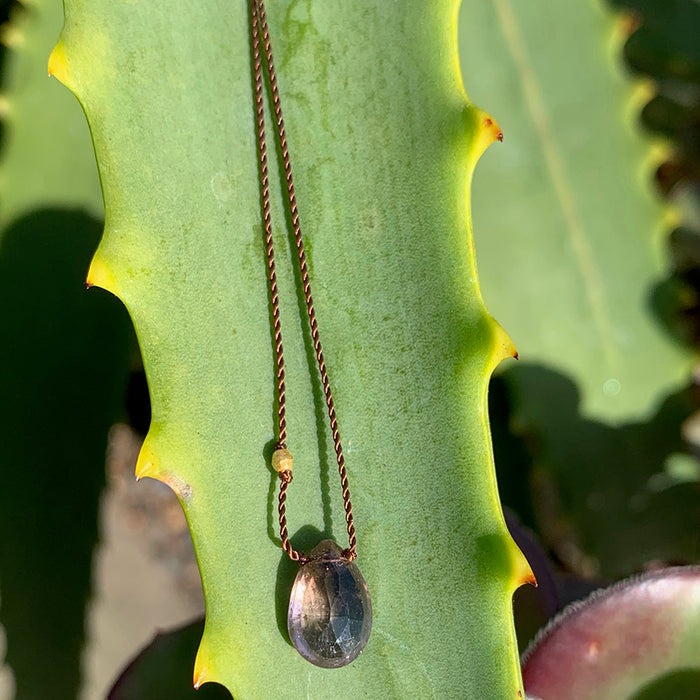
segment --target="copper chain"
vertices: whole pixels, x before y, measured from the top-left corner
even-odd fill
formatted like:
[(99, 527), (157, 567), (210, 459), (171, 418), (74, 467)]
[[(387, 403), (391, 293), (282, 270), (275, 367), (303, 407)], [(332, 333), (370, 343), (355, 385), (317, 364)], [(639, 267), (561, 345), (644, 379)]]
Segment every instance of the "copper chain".
[[(340, 439), (335, 409), (320, 339), (301, 230), (285, 129), (281, 107), (264, 4), (263, 0), (251, 0), (251, 24), (257, 127), (257, 141), (261, 174), (261, 185), (264, 234), (272, 312), (277, 375), (278, 423), (278, 437), (275, 448), (286, 448), (287, 435), (285, 412), (286, 404), (284, 358), (280, 320), (279, 297), (275, 267), (270, 210), (269, 180), (262, 81), (263, 75), (260, 45), (263, 44), (275, 118), (277, 134), (281, 151), (294, 237), (312, 340), (327, 406), (341, 484), (349, 541), (349, 547), (343, 552), (350, 561), (356, 559), (356, 539), (346, 466)], [(287, 491), (292, 479), (292, 470), (280, 472), (279, 515), (280, 534), (283, 548), (292, 560), (302, 564), (309, 560), (304, 553), (294, 549), (289, 540), (286, 518), (286, 505)]]

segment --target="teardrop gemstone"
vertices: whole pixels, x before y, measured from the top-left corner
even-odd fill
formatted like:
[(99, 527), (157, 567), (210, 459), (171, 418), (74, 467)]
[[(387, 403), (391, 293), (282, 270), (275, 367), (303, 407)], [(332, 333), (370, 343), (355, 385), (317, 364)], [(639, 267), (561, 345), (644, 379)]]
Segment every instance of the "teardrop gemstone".
[(288, 629), (291, 641), (299, 653), (311, 663), (324, 668), (338, 668), (351, 663), (361, 652), (369, 639), (372, 623), (372, 612), (369, 591), (357, 565), (344, 557), (341, 548), (331, 540), (324, 540), (310, 552), (310, 560), (300, 568), (293, 585), (288, 612)]

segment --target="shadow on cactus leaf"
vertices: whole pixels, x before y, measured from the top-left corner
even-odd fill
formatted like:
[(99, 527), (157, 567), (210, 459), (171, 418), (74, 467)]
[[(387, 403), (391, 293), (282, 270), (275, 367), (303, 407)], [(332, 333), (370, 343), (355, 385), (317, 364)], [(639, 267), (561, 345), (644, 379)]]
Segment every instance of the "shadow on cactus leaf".
[(550, 369), (522, 363), (493, 379), (491, 394), (491, 415), (501, 500), (518, 514), (524, 525), (534, 530), (567, 570), (585, 577), (623, 577), (643, 568), (650, 562), (691, 563), (698, 560), (700, 545), (697, 529), (700, 507), (697, 492), (697, 463), (688, 454), (678, 428), (695, 407), (690, 389), (668, 397), (647, 422), (609, 426), (580, 415), (577, 387), (566, 377)]
[(14, 674), (18, 698), (69, 698), (78, 695), (86, 602), (89, 596), (93, 549), (98, 539), (98, 503), (105, 477), (104, 467), (108, 428), (120, 415), (131, 344), (130, 322), (119, 301), (102, 291), (86, 292), (84, 280), (89, 260), (101, 234), (102, 224), (78, 211), (44, 209), (22, 218), (3, 233), (0, 254), (0, 295), (3, 311), (2, 340), (0, 344), (0, 384), (4, 389), (0, 410), (0, 536), (0, 582), (1, 596), (0, 620), (7, 634), (6, 660)]

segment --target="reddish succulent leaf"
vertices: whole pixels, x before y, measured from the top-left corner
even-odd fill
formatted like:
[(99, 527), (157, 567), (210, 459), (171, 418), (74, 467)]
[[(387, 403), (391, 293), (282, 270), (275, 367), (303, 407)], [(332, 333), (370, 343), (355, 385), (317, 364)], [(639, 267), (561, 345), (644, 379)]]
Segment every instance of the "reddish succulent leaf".
[(700, 668), (700, 566), (661, 570), (592, 594), (585, 602), (572, 605), (546, 629), (524, 656), (523, 677), (528, 697), (544, 700), (619, 700), (626, 698), (641, 697), (657, 683), (659, 678), (675, 671), (689, 671)]

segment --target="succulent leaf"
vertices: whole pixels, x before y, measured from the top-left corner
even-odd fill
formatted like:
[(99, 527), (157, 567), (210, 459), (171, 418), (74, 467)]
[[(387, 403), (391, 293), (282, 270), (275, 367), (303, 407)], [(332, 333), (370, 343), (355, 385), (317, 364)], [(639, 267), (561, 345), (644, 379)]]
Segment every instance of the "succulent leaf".
[[(467, 2), (462, 9), (460, 56), (472, 95), (492, 107), (505, 133), (507, 148), (493, 150), (483, 159), (474, 190), (477, 253), (486, 303), (508, 330), (518, 348), (521, 362), (500, 373), (501, 392), (510, 410), (502, 410), (504, 439), (495, 447), (504, 482), (530, 483), (530, 491), (515, 487), (505, 498), (570, 568), (584, 575), (626, 576), (650, 560), (691, 561), (697, 556), (695, 529), (698, 501), (693, 484), (677, 482), (668, 466), (685, 451), (679, 427), (692, 410), (692, 399), (684, 389), (689, 380), (693, 354), (668, 333), (660, 313), (667, 287), (666, 235), (675, 215), (653, 192), (652, 169), (664, 150), (641, 135), (638, 122), (642, 96), (649, 94), (648, 86), (632, 81), (621, 69), (620, 41), (629, 22), (604, 10), (600, 2), (550, 3), (540, 0), (496, 0), (491, 3)], [(515, 446), (506, 430), (524, 439)]]
[(660, 570), (592, 594), (585, 602), (571, 605), (551, 624), (523, 656), (523, 676), (528, 696), (542, 700), (617, 700), (621, 698), (673, 698), (679, 700), (695, 698), (700, 687), (700, 659), (697, 654), (700, 643), (700, 570), (696, 567)]
[[(359, 543), (359, 563), (374, 598), (374, 633), (359, 660), (330, 674), (307, 664), (284, 639), (284, 613), (293, 575), (274, 531), (276, 478), (267, 465), (274, 432), (274, 381), (254, 130), (247, 2), (212, 1), (189, 13), (179, 2), (126, 4), (103, 0), (65, 0), (66, 26), (50, 61), (50, 71), (74, 91), (86, 111), (98, 159), (106, 205), (105, 235), (91, 266), (89, 281), (119, 295), (134, 321), (151, 390), (153, 417), (136, 472), (168, 483), (180, 497), (192, 531), (207, 602), (207, 620), (195, 668), (195, 682), (219, 681), (238, 699), (288, 697), (291, 688), (310, 697), (428, 697), (519, 698), (522, 692), (511, 615), (511, 592), (532, 574), (506, 531), (496, 491), (486, 409), (487, 382), (496, 364), (515, 353), (508, 337), (485, 311), (478, 288), (469, 217), (469, 189), (475, 161), (500, 132), (497, 123), (467, 100), (459, 75), (456, 40), (458, 0), (360, 1), (338, 5), (319, 0), (269, 2), (268, 13), (320, 328), (347, 454)], [(344, 523), (321, 395), (302, 321), (280, 190), (275, 180), (273, 203), (288, 383), (290, 445), (297, 466), (288, 509), (295, 546), (305, 548), (330, 535), (342, 542)]]
[(52, 0), (37, 0), (13, 7), (8, 24), (0, 28), (7, 49), (2, 54), (0, 186), (0, 303), (4, 313), (0, 338), (0, 382), (3, 398), (0, 408), (0, 619), (7, 645), (2, 655), (10, 668), (17, 697), (77, 697), (81, 683), (81, 653), (85, 637), (85, 608), (91, 592), (92, 554), (98, 540), (98, 507), (105, 476), (104, 469), (108, 429), (121, 415), (132, 343), (128, 318), (118, 301), (102, 291), (85, 292), (84, 276), (102, 232), (102, 199), (90, 136), (77, 101), (46, 75), (46, 59), (62, 25), (61, 4)]

